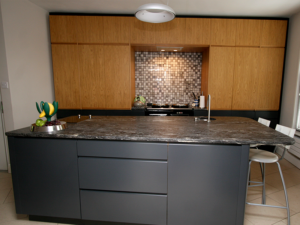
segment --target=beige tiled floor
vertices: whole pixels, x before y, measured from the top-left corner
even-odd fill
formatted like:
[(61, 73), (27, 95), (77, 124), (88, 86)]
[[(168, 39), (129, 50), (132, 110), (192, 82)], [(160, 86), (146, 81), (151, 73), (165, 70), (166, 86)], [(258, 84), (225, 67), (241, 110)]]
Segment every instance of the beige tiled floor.
[[(15, 210), (13, 193), (11, 175), (0, 171), (0, 225), (42, 225), (49, 224), (56, 225), (56, 223), (48, 223), (28, 221), (28, 215), (16, 215)], [(287, 187), (290, 206), (291, 221), (291, 225), (300, 225), (300, 170), (285, 160), (280, 161)], [(272, 208), (246, 205), (244, 225), (283, 225), (287, 224), (287, 214), (285, 209)], [(278, 170), (276, 164), (266, 164), (266, 184), (267, 204), (280, 205), (285, 206), (285, 201), (283, 188)], [(253, 187), (248, 189), (247, 201), (257, 203), (261, 203), (261, 187)], [(259, 165), (258, 163), (252, 163), (251, 172), (251, 180), (261, 181), (261, 177)]]
[[(285, 181), (287, 189), (290, 208), (291, 221), (291, 225), (300, 225), (300, 170), (285, 160), (282, 160), (280, 163)], [(273, 208), (256, 206), (246, 205), (245, 216), (245, 225), (283, 225), (287, 224), (287, 213), (286, 209)], [(265, 179), (266, 185), (266, 203), (270, 205), (279, 205), (286, 206), (285, 198), (282, 184), (278, 170), (277, 164), (266, 164), (266, 175)], [(255, 203), (261, 203), (261, 187), (252, 187), (248, 189), (247, 201)], [(258, 163), (252, 163), (251, 170), (251, 180), (261, 181), (261, 177), (260, 168)]]

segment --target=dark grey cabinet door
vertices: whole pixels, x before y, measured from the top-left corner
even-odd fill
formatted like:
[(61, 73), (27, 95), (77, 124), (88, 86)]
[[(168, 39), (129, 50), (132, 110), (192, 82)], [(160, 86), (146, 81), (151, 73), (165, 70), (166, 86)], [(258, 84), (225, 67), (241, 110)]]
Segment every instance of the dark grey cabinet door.
[(115, 141), (85, 140), (80, 140), (77, 142), (78, 152), (78, 156), (99, 157), (121, 158), (138, 159), (164, 160), (167, 160), (167, 143), (156, 143), (134, 142)]
[(148, 193), (167, 194), (167, 162), (161, 161), (134, 160), (124, 159), (95, 158), (85, 157), (79, 157), (78, 163), (79, 167), (79, 181), (81, 189), (107, 190), (110, 191), (122, 191), (133, 192)]
[(24, 214), (55, 217), (74, 218), (80, 218), (80, 204), (79, 195), (78, 172), (77, 161), (76, 140), (66, 140), (31, 138), (19, 138), (9, 137), (9, 143), (12, 171), (14, 192), (15, 194), (16, 209), (17, 213)]
[(214, 225), (218, 224), (227, 225), (238, 225), (243, 224), (246, 192), (249, 150), (249, 146), (211, 145), (197, 145), (169, 144), (168, 167), (168, 225), (184, 225), (182, 224), (196, 225), (202, 224), (209, 225)]
[[(106, 221), (126, 223), (146, 224), (157, 225), (166, 225), (167, 206), (167, 196), (165, 195), (140, 194), (136, 193), (114, 192), (96, 191), (89, 191), (81, 190), (82, 218), (87, 220)], [(115, 223), (117, 225), (120, 223)]]

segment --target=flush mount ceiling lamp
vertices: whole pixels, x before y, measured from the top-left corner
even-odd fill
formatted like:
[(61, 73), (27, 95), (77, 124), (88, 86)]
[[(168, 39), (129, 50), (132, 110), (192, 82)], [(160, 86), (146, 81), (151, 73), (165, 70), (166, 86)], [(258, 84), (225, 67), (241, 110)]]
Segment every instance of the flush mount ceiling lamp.
[(176, 14), (172, 8), (166, 5), (162, 4), (154, 3), (149, 3), (151, 4), (147, 4), (140, 6), (135, 14), (136, 18), (144, 22), (155, 23), (162, 23), (170, 21), (174, 19)]

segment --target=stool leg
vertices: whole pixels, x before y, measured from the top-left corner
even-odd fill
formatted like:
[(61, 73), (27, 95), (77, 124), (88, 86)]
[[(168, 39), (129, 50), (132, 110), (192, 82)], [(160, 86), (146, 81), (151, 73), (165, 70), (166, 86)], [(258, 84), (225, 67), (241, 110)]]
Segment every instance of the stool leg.
[(290, 212), (289, 208), (288, 197), (285, 184), (281, 168), (279, 162), (275, 162), (277, 163), (281, 178), (284, 189), (285, 196), (286, 200), (287, 214), (288, 225), (290, 225)]
[[(251, 165), (252, 161), (250, 159), (249, 163), (248, 174), (248, 182), (247, 182), (250, 186), (250, 173)], [(247, 192), (248, 190), (248, 185), (247, 187)], [(246, 195), (247, 195), (247, 194), (246, 193)]]
[(263, 195), (262, 198), (262, 204), (266, 204), (266, 199), (265, 184), (265, 163), (262, 163), (261, 168), (262, 166), (262, 181), (263, 185), (262, 188), (263, 186), (262, 195)]
[(248, 185), (252, 184), (250, 183), (251, 177), (251, 161), (249, 161), (248, 175)]

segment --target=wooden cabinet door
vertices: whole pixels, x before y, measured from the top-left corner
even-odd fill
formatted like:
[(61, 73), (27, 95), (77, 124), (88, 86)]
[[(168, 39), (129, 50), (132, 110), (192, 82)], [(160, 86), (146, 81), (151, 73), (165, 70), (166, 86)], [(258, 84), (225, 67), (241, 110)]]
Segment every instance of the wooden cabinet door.
[(287, 20), (263, 20), (261, 36), (261, 46), (268, 47), (285, 47), (286, 38), (287, 26)]
[(232, 101), (232, 97), (233, 79), (234, 68), (235, 48), (233, 47), (211, 47), (210, 52), (210, 60), (209, 67), (210, 69), (208, 79), (208, 92), (211, 96), (211, 109), (216, 110), (231, 110)]
[(235, 45), (236, 33), (236, 19), (211, 19), (211, 45), (228, 45), (233, 46)]
[(51, 43), (77, 43), (77, 29), (76, 31), (77, 25), (77, 16), (68, 16), (50, 15), (49, 18), (50, 23), (50, 27)]
[(184, 18), (175, 18), (175, 19), (167, 23), (155, 24), (156, 28), (156, 32), (155, 39), (156, 44), (184, 44), (186, 35), (185, 33), (186, 31), (186, 19)]
[(132, 17), (125, 17), (109, 16), (105, 16), (103, 17), (104, 35), (104, 43), (128, 43), (130, 42), (131, 22), (132, 24), (134, 18)]
[(255, 110), (279, 110), (280, 99), (282, 79), (284, 59), (284, 55), (285, 49), (283, 48), (261, 48), (260, 53), (260, 65), (257, 88), (256, 97), (256, 105)]
[(77, 45), (57, 44), (52, 44), (52, 55), (53, 71), (54, 79), (55, 95), (55, 99), (59, 104), (59, 109), (81, 109), (80, 92), (80, 80), (78, 66), (78, 54), (77, 49), (78, 51)]
[(260, 46), (261, 26), (262, 22), (261, 20), (241, 19), (237, 19), (236, 21), (237, 25), (236, 32), (236, 46)]
[(240, 47), (235, 50), (234, 76), (233, 83), (233, 89), (232, 110), (255, 110), (255, 95), (257, 92), (257, 83), (259, 67), (259, 58), (260, 48), (244, 48)]
[(104, 62), (103, 64), (104, 59), (103, 46), (101, 45), (79, 45), (78, 48), (79, 63), (80, 79), (80, 85), (81, 91), (80, 89), (81, 103), (82, 109), (105, 109), (105, 87), (104, 66)]
[(210, 19), (194, 18), (186, 18), (186, 44), (205, 45), (209, 45), (210, 43)]
[(131, 93), (130, 84), (131, 80), (130, 79), (130, 46), (124, 46), (104, 45), (104, 62), (105, 68), (106, 102), (106, 109), (131, 109)]
[(77, 37), (78, 43), (103, 43), (103, 17), (99, 16), (78, 16), (77, 33)]
[(155, 44), (155, 25), (156, 24), (143, 22), (135, 18), (134, 18), (132, 23), (130, 24), (132, 25), (131, 30), (131, 43), (144, 44)]

